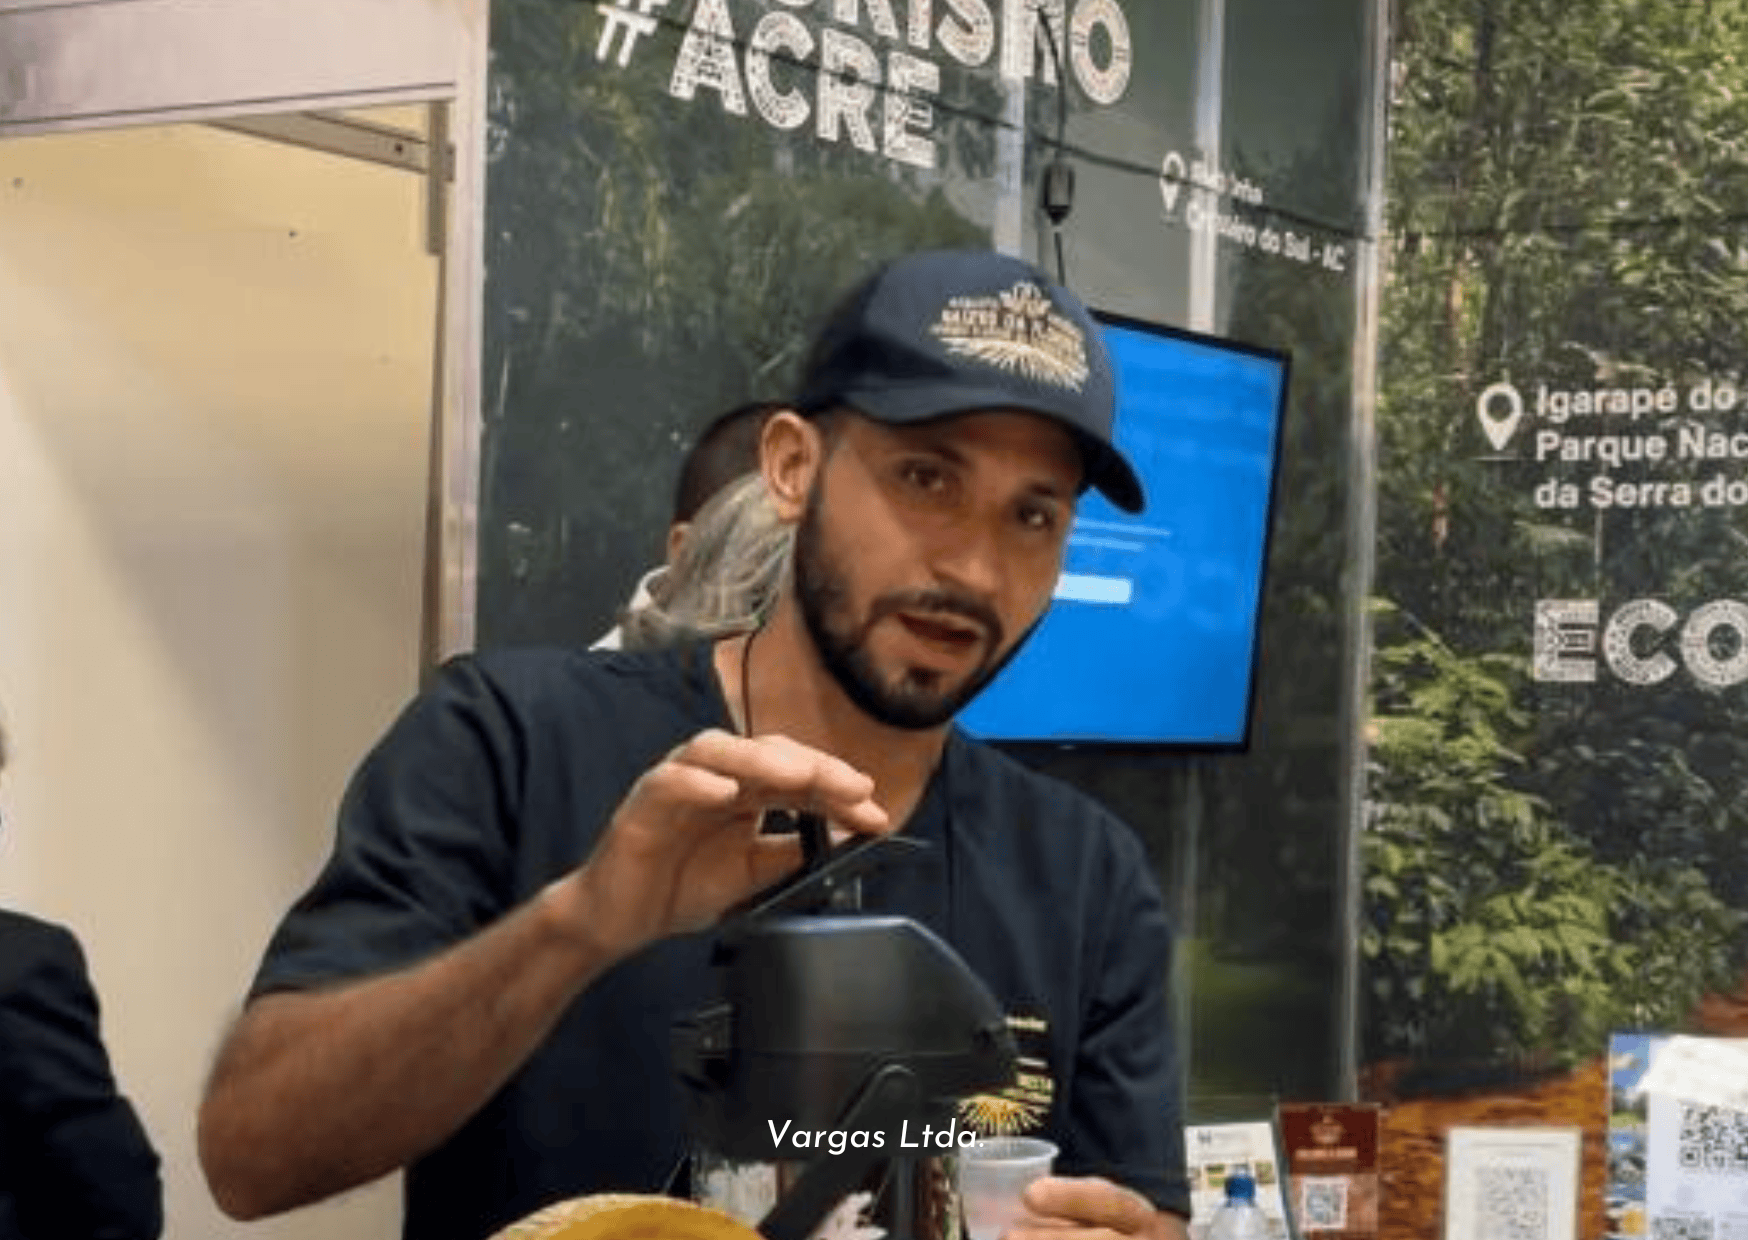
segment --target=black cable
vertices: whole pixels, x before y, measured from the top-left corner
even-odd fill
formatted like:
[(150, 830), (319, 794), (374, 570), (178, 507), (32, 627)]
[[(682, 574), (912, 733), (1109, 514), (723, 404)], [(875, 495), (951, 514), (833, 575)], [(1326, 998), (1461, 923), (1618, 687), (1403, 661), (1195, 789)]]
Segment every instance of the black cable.
[(1040, 4), (1036, 12), (1056, 70), (1058, 98), (1055, 150), (1050, 161), (1044, 170), (1040, 185), (1040, 206), (1051, 223), (1056, 254), (1058, 283), (1066, 287), (1068, 283), (1061, 228), (1072, 210), (1075, 178), (1073, 166), (1065, 159), (1068, 78), (1066, 65), (1048, 14)]
[(1058, 100), (1058, 118), (1056, 142), (1059, 153), (1065, 145), (1068, 79), (1066, 68), (1057, 39), (1049, 21), (1049, 16), (1040, 3), (1037, 10), (1040, 24), (1043, 28), (1057, 74)]

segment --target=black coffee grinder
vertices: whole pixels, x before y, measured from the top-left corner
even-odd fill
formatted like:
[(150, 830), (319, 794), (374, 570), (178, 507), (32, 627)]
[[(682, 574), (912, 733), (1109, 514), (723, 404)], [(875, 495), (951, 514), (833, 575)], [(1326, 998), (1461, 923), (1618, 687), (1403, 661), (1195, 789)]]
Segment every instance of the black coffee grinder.
[[(886, 1163), (889, 1171), (909, 1161), (896, 1145), (899, 1132), (947, 1128), (961, 1099), (1013, 1082), (1017, 1050), (999, 1004), (960, 956), (940, 938), (912, 919), (859, 912), (859, 877), (877, 867), (903, 862), (929, 846), (903, 837), (864, 837), (833, 850), (824, 821), (812, 815), (783, 816), (803, 840), (804, 864), (797, 874), (755, 897), (724, 919), (714, 958), (724, 977), (724, 1001), (693, 1016), (675, 1029), (675, 1060), (690, 1099), (695, 1137), (724, 1158), (749, 1162), (796, 1162), (795, 1150), (780, 1151), (773, 1130), (887, 1134), (882, 1146), (845, 1147), (839, 1154), (814, 1148), (799, 1177), (756, 1227), (767, 1240), (806, 1240), (840, 1202)], [(903, 1222), (914, 1215), (908, 1175), (889, 1175), (890, 1240), (912, 1240)]]

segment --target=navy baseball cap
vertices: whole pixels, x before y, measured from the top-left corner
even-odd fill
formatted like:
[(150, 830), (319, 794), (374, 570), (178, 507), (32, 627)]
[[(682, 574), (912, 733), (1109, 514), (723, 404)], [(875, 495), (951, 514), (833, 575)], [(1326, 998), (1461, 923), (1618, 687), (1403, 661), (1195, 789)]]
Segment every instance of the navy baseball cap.
[(984, 410), (1017, 409), (1050, 417), (1073, 432), (1082, 450), (1087, 482), (1125, 512), (1140, 512), (1145, 502), (1138, 476), (1113, 441), (1115, 394), (1112, 368), (1094, 320), (1080, 301), (1028, 262), (992, 251), (931, 251), (904, 256), (882, 266), (836, 306), (808, 356), (795, 406), (805, 415), (845, 406), (883, 423), (908, 424)]

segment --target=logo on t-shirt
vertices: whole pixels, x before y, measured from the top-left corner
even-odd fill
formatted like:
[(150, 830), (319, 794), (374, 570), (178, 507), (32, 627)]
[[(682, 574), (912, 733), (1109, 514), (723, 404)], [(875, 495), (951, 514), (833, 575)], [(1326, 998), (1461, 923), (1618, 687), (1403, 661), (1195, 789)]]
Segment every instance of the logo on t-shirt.
[(983, 1136), (1019, 1135), (1040, 1129), (1050, 1113), (1055, 1087), (1050, 1065), (1049, 1027), (1046, 1018), (1036, 1015), (1009, 1013), (1006, 1018), (1018, 1048), (1016, 1081), (995, 1093), (974, 1095), (961, 1101), (959, 1110), (960, 1118)]

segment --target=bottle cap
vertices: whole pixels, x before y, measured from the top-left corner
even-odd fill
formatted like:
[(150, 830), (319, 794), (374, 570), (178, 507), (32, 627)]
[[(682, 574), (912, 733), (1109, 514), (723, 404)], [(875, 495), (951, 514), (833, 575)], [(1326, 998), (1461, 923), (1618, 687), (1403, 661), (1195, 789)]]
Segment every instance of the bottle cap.
[(1249, 1174), (1235, 1173), (1226, 1177), (1224, 1184), (1225, 1197), (1229, 1200), (1255, 1201), (1255, 1181)]

